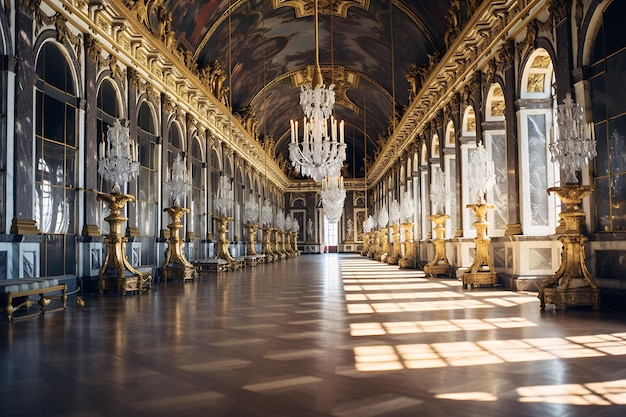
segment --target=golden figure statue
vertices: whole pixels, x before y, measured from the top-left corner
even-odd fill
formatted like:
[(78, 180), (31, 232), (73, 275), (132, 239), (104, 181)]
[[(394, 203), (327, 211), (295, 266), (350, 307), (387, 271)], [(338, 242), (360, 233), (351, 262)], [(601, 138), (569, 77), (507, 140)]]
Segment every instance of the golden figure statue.
[(416, 266), (416, 260), (414, 251), (413, 238), (413, 223), (402, 223), (401, 226), (404, 232), (405, 239), (403, 243), (404, 247), (404, 256), (397, 262), (401, 269), (414, 269)]
[(402, 256), (402, 251), (400, 239), (400, 225), (391, 225), (392, 232), (393, 246), (393, 250), (392, 254), (387, 257), (387, 263), (390, 265), (397, 265), (399, 260)]
[(247, 231), (246, 248), (246, 255), (251, 256), (257, 255), (255, 246), (257, 230), (258, 226), (257, 224), (251, 222), (247, 222), (244, 226), (245, 226)]
[(600, 293), (597, 285), (591, 276), (586, 266), (584, 244), (588, 238), (581, 233), (581, 225), (585, 219), (585, 214), (580, 206), (582, 199), (595, 190), (593, 186), (566, 185), (566, 186), (548, 188), (548, 193), (555, 192), (566, 206), (565, 210), (561, 212), (559, 216), (565, 223), (565, 232), (559, 239), (563, 245), (561, 256), (561, 264), (554, 276), (544, 280), (540, 288), (538, 296), (541, 303), (540, 308), (544, 309), (546, 304), (555, 304), (556, 309), (563, 309), (568, 305), (589, 305), (598, 310), (600, 305)]
[(360, 252), (360, 255), (363, 256), (367, 256), (369, 249), (370, 232), (366, 233), (363, 233), (363, 246)]
[(168, 213), (173, 221), (167, 226), (169, 230), (169, 237), (167, 241), (168, 244), (163, 265), (163, 276), (166, 281), (174, 279), (187, 280), (194, 280), (197, 276), (197, 272), (193, 265), (187, 259), (182, 248), (183, 240), (180, 236), (180, 231), (183, 227), (181, 220), (182, 216), (190, 211), (189, 209), (176, 205), (162, 210)]
[(450, 271), (450, 265), (446, 256), (445, 243), (445, 221), (451, 217), (446, 214), (434, 214), (428, 216), (428, 219), (432, 221), (435, 225), (434, 231), (436, 237), (432, 240), (435, 247), (435, 257), (429, 263), (424, 266), (424, 272), (433, 275), (448, 275)]
[(126, 257), (125, 244), (128, 240), (123, 234), (122, 225), (129, 218), (123, 217), (121, 213), (127, 202), (135, 202), (135, 196), (114, 192), (109, 194), (98, 192), (97, 199), (106, 203), (111, 213), (104, 219), (110, 225), (110, 233), (105, 237), (106, 253), (105, 259), (99, 271), (98, 284), (100, 294), (107, 290), (114, 290), (121, 294), (131, 291), (143, 292), (151, 287), (152, 277), (150, 273), (142, 273), (134, 269)]
[(228, 269), (234, 269), (237, 267), (237, 263), (230, 254), (228, 250), (229, 242), (227, 238), (228, 228), (227, 228), (229, 220), (230, 222), (233, 218), (225, 216), (220, 216), (212, 215), (213, 219), (217, 221), (218, 225), (218, 243), (217, 248), (218, 252), (216, 258), (225, 260), (228, 265)]
[(266, 262), (274, 262), (278, 259), (272, 248), (271, 236), (272, 232), (272, 227), (265, 227), (261, 230), (263, 230), (263, 239), (262, 250), (266, 257)]
[(488, 209), (495, 209), (494, 205), (481, 202), (477, 204), (468, 204), (466, 207), (473, 210), (477, 218), (473, 225), (476, 229), (476, 236), (475, 240), (476, 246), (476, 253), (473, 263), (463, 275), (463, 287), (478, 285), (493, 285), (497, 284), (497, 275), (489, 255), (489, 249), (490, 239), (487, 234), (487, 228), (489, 224), (486, 219)]

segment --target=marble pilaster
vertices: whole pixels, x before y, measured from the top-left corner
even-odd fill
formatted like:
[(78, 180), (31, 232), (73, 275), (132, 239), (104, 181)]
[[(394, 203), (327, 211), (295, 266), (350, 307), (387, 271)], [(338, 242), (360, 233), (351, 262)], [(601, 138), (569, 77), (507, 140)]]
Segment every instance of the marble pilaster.
[[(35, 165), (33, 161), (34, 149), (33, 135), (34, 127), (33, 115), (34, 101), (34, 94), (15, 94), (14, 175), (14, 195), (21, 197), (11, 199), (14, 206), (14, 221), (11, 230), (11, 234), (38, 234), (37, 228), (27, 226), (34, 225), (34, 197), (33, 188), (35, 176)], [(20, 6), (15, 15), (15, 26), (16, 30), (15, 43), (18, 70), (16, 74), (16, 91), (33, 91), (36, 79), (35, 58), (32, 38), (33, 24), (33, 18), (25, 13)]]

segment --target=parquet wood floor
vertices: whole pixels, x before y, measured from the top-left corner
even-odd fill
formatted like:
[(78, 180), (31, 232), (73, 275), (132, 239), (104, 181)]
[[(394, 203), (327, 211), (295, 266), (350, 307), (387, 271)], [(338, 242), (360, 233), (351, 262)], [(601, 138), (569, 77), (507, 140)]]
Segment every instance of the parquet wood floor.
[(427, 278), (419, 271), (398, 269), (357, 255), (326, 254), (304, 256), (187, 282), (160, 283), (141, 296), (85, 296), (86, 306), (0, 326), (0, 416), (160, 417), (213, 416), (219, 417), (322, 416), (353, 417), (396, 416), (453, 417), (626, 416), (626, 333), (624, 316), (582, 308), (556, 312), (550, 307), (542, 313), (535, 294), (522, 294), (487, 288), (464, 290), (456, 279)]

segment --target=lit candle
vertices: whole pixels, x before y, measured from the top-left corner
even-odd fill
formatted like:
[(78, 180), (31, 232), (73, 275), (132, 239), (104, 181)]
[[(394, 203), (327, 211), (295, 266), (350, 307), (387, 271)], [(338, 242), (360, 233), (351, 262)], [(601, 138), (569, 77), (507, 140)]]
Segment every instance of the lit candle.
[(344, 142), (344, 123), (343, 119), (340, 123), (340, 143), (343, 144)]

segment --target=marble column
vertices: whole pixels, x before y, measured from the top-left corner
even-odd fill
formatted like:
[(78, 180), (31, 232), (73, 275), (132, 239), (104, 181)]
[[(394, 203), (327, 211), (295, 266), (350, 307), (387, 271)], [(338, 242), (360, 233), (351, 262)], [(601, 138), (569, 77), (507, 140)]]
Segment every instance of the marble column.
[[(85, 116), (85, 131), (83, 143), (84, 153), (84, 186), (85, 190), (84, 195), (84, 217), (83, 228), (81, 234), (86, 237), (91, 237), (100, 236), (101, 232), (99, 227), (100, 223), (99, 214), (99, 208), (100, 204), (97, 199), (98, 179), (98, 158), (103, 156), (98, 154), (98, 143), (104, 138), (99, 138), (97, 132), (97, 93), (96, 80), (98, 68), (96, 63), (91, 58), (88, 52), (84, 61), (85, 79), (85, 97), (86, 101)], [(85, 49), (94, 48), (98, 49), (98, 44), (91, 38), (89, 34), (85, 34)]]
[[(16, 74), (14, 156), (14, 196), (20, 196), (12, 199), (14, 218), (13, 217), (10, 234), (39, 234), (40, 232), (35, 224), (35, 206), (33, 188), (35, 183), (34, 144), (33, 138), (34, 126), (33, 116), (34, 102), (34, 97), (32, 93), (37, 76), (36, 72), (34, 48), (32, 43), (33, 19), (29, 14), (28, 5), (18, 1), (18, 8), (15, 14), (15, 44), (18, 70)], [(27, 92), (17, 95), (18, 91)]]

